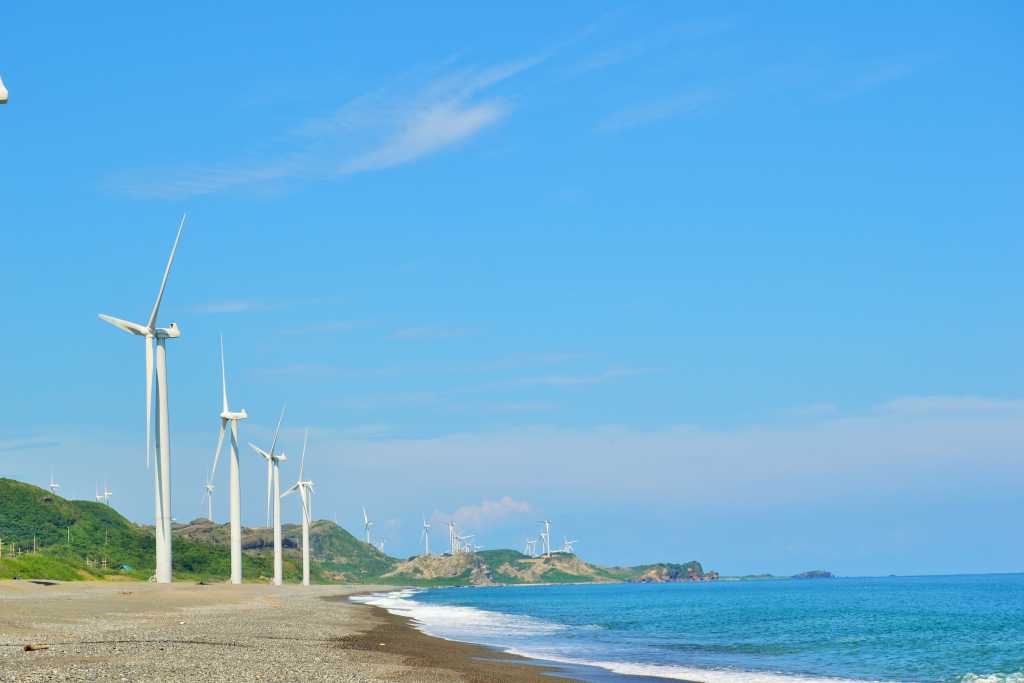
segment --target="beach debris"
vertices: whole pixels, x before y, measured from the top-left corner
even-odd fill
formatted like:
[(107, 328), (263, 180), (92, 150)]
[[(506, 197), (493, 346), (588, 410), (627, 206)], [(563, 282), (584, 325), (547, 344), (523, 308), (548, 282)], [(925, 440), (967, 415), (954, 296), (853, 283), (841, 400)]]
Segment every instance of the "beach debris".
[(50, 645), (43, 643), (31, 643), (25, 645), (23, 649), (25, 652), (44, 650), (48, 650)]

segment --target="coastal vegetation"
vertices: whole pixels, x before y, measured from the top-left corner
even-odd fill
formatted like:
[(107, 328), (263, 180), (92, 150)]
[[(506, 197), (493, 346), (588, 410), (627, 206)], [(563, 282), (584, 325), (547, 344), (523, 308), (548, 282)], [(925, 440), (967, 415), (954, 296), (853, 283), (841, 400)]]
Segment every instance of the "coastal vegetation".
[[(47, 490), (15, 480), (0, 478), (0, 542), (4, 546), (0, 566), (0, 578), (74, 580), (149, 579), (154, 573), (154, 527), (135, 524), (104, 503), (65, 499)], [(604, 567), (590, 563), (570, 552), (553, 552), (549, 556), (531, 557), (510, 548), (412, 557), (406, 560), (395, 558), (360, 540), (330, 520), (318, 520), (310, 527), (311, 580), (318, 583), (382, 583), (395, 585), (442, 586), (547, 583), (664, 582), (715, 580), (718, 574), (705, 571), (699, 562), (653, 564), (631, 567)], [(175, 576), (185, 580), (220, 581), (230, 577), (229, 526), (199, 519), (173, 526), (173, 565)], [(269, 581), (273, 574), (271, 528), (242, 528), (243, 572), (246, 581)], [(284, 580), (297, 582), (301, 575), (301, 525), (282, 524)]]

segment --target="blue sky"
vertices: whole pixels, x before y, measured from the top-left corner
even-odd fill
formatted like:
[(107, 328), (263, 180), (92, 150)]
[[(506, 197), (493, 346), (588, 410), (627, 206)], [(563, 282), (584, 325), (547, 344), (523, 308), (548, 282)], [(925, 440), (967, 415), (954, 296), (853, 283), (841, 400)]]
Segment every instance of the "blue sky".
[[(578, 538), (582, 556), (610, 564), (697, 559), (726, 573), (793, 572), (820, 566), (846, 575), (1022, 570), (1024, 551), (1014, 539), (1023, 516), (1024, 372), (1021, 365), (1022, 156), (1019, 5), (875, 7), (810, 3), (586, 3), (501, 9), (469, 4), (350, 9), (327, 3), (281, 10), (279, 5), (7, 8), (0, 63), (11, 101), (0, 112), (2, 179), (0, 474), (43, 484), (53, 465), (66, 493), (86, 498), (105, 476), (120, 511), (151, 523), (151, 483), (144, 464), (142, 344), (98, 321), (96, 313), (145, 319), (180, 215), (190, 216), (161, 317), (184, 331), (169, 349), (175, 516), (194, 518), (217, 434), (217, 334), (225, 333), (233, 407), (250, 411), (241, 439), (266, 442), (281, 405), (287, 403), (285, 451), (297, 456), (303, 426), (312, 428), (309, 470), (318, 485), (313, 511), (355, 530), (365, 503), (395, 553), (415, 553), (421, 513), (441, 524), (453, 517), (487, 547), (519, 546), (544, 517), (554, 520), (553, 536)], [(243, 453), (244, 522), (264, 523), (263, 470), (252, 452)], [(226, 518), (226, 471), (218, 473), (217, 516)]]

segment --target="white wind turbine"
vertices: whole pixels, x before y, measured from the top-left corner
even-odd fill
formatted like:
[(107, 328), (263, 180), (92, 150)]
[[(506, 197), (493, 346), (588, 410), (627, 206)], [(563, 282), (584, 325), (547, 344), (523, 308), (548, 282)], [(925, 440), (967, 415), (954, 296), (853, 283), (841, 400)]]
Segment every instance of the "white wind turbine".
[(249, 417), (244, 409), (234, 412), (229, 409), (224, 355), (223, 336), (221, 336), (220, 344), (222, 379), (222, 410), (220, 414), (220, 427), (215, 458), (211, 474), (211, 483), (215, 475), (227, 427), (229, 421), (231, 434), (230, 481), (229, 495), (230, 501), (230, 538), (231, 560), (231, 584), (242, 584), (242, 563), (239, 474), (238, 421)]
[(109, 506), (109, 499), (114, 494), (109, 490), (106, 481), (104, 485), (104, 490), (96, 496), (97, 500)]
[(362, 509), (364, 521), (365, 542), (372, 547), (371, 536), (371, 529), (374, 523), (374, 522), (369, 519), (365, 506)]
[(563, 546), (561, 552), (565, 553), (574, 554), (574, 544), (579, 542), (576, 540), (569, 540), (568, 538), (564, 538)]
[(544, 525), (544, 531), (540, 533), (540, 538), (542, 546), (542, 553), (546, 557), (550, 557), (551, 550), (550, 541), (550, 527), (551, 523), (550, 520), (543, 520), (539, 521)]
[[(305, 434), (301, 459), (299, 477), (295, 484), (290, 487), (282, 496), (286, 496), (298, 490), (302, 506), (302, 547), (303, 569), (303, 585), (310, 586), (310, 554), (309, 531), (311, 520), (311, 498), (314, 488), (314, 481), (303, 479), (305, 453), (308, 440), (308, 427)], [(383, 540), (381, 548), (383, 552)]]
[(378, 543), (378, 548), (381, 553), (385, 553), (385, 545), (386, 539), (380, 539)]
[(279, 463), (287, 459), (283, 453), (279, 454), (275, 452), (281, 425), (285, 412), (283, 407), (277, 426), (269, 454), (250, 442), (250, 446), (267, 461), (267, 504), (268, 526), (269, 522), (271, 500), (273, 496), (273, 532), (274, 554), (274, 585), (281, 585), (283, 572), (282, 561), (282, 551), (280, 505), (280, 484)]
[(103, 494), (102, 496), (99, 492), (98, 482), (95, 485), (95, 495), (94, 497), (97, 502), (104, 502)]
[(421, 539), (424, 543), (424, 555), (428, 556), (430, 555), (429, 542), (429, 533), (431, 526), (430, 522), (423, 517), (423, 521), (421, 535)]
[(523, 554), (531, 557), (535, 557), (535, 551), (536, 541), (535, 539), (527, 538)]
[(468, 544), (465, 542), (475, 537), (473, 535), (468, 535), (464, 536), (457, 536), (458, 548), (460, 552), (466, 551), (468, 548), (468, 552), (472, 553), (474, 549), (472, 543)]
[[(157, 328), (157, 318), (173, 261), (186, 220), (183, 215), (165, 270), (155, 303), (145, 325), (131, 322), (101, 314), (100, 318), (124, 331), (143, 337), (146, 345), (146, 462), (148, 468), (152, 443), (155, 437), (158, 462), (154, 469), (156, 556), (155, 565), (155, 578), (158, 583), (170, 583), (172, 579), (172, 553), (169, 470), (170, 456), (168, 399), (166, 369), (166, 340), (180, 337), (180, 331), (175, 323), (171, 323), (165, 328)], [(155, 435), (151, 430), (154, 363), (153, 340), (156, 344), (156, 385), (158, 425)]]
[(454, 521), (448, 521), (448, 530), (451, 550), (451, 554), (454, 555), (459, 552), (459, 544), (458, 537), (456, 533), (456, 526)]
[(50, 481), (48, 487), (51, 491), (51, 493), (56, 494), (58, 489), (61, 488), (59, 484), (55, 482), (54, 477), (53, 469), (51, 466), (51, 474)]
[(210, 479), (207, 479), (203, 487), (203, 496), (205, 499), (207, 506), (208, 513), (207, 517), (208, 521), (213, 522), (212, 503), (213, 492), (215, 488)]

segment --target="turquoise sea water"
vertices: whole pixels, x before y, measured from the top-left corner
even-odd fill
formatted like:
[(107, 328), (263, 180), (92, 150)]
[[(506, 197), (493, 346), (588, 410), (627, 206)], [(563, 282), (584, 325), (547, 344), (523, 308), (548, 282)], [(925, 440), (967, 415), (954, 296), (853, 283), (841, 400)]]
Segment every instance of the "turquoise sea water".
[(426, 632), (451, 639), (479, 643), (541, 659), (592, 665), (612, 672), (718, 683), (839, 679), (863, 681), (1009, 681), (1024, 683), (1024, 574), (1010, 575), (869, 578), (826, 580), (643, 585), (576, 585), (443, 589), (394, 593), (373, 598), (374, 603), (415, 619)]

